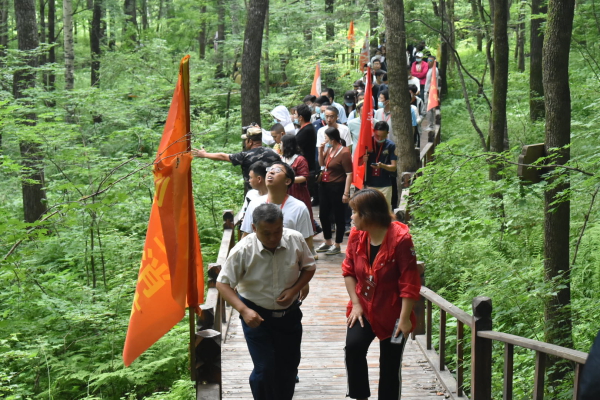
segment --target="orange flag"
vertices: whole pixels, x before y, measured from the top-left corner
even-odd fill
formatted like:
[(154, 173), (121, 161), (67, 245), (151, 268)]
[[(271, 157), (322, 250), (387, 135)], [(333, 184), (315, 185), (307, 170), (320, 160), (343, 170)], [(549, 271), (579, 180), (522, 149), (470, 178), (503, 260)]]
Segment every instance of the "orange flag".
[(355, 37), (354, 25), (353, 21), (351, 21), (348, 33), (347, 39), (349, 40), (350, 44), (350, 48), (352, 48), (354, 47)]
[(321, 95), (321, 78), (320, 67), (320, 63), (317, 63), (316, 67), (313, 81), (310, 94), (315, 96), (318, 97)]
[(361, 189), (363, 188), (365, 178), (366, 166), (363, 161), (363, 156), (369, 151), (373, 151), (373, 113), (372, 90), (372, 81), (371, 68), (367, 66), (367, 81), (365, 91), (365, 95), (362, 109), (361, 120), (361, 124), (358, 142), (355, 148), (353, 158), (353, 179), (352, 183), (356, 188)]
[(127, 367), (138, 357), (183, 318), (186, 306), (192, 307), (199, 313), (204, 293), (202, 258), (196, 222), (192, 191), (191, 170), (192, 156), (189, 151), (191, 147), (190, 137), (189, 100), (189, 55), (181, 60), (178, 80), (153, 168), (155, 192), (130, 319), (123, 355), (124, 362)]
[(431, 109), (436, 107), (440, 105), (439, 98), (438, 86), (437, 75), (437, 63), (435, 60), (432, 70), (430, 89), (429, 88), (428, 98), (427, 111), (431, 110)]
[(364, 72), (365, 68), (364, 66), (370, 62), (369, 51), (369, 33), (367, 30), (365, 41), (361, 50), (361, 51), (359, 59), (359, 64), (360, 70)]

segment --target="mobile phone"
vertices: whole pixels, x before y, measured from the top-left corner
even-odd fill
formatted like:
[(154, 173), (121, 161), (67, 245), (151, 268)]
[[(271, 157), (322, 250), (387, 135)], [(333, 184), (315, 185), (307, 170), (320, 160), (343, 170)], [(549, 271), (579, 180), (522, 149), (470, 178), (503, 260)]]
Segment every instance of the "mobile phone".
[(371, 166), (375, 167), (379, 164), (376, 163), (371, 163)]
[(398, 328), (398, 326), (400, 321), (401, 320), (397, 319), (392, 334), (391, 340), (391, 344), (399, 345), (403, 345), (406, 340), (405, 336), (404, 335), (402, 331), (398, 336), (399, 337), (394, 337), (395, 333)]

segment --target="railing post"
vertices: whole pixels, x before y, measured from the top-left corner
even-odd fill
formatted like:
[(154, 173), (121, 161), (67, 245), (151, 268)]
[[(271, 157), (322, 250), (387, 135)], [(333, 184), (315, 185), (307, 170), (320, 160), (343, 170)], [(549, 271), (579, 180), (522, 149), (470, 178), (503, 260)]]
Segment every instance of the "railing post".
[[(416, 335), (421, 335), (426, 332), (425, 321), (425, 298), (421, 295), (419, 300), (414, 304), (414, 311), (416, 316), (417, 324), (410, 337), (414, 340)], [(421, 261), (417, 261), (417, 265), (420, 276), (421, 286), (425, 286), (425, 264)]]
[(492, 321), (491, 317), (492, 311), (492, 302), (490, 298), (481, 296), (474, 298), (472, 302), (473, 318), (471, 345), (472, 353), (471, 357), (472, 389), (472, 400), (491, 400), (492, 378), (492, 340), (483, 338), (477, 336), (477, 332), (492, 330)]

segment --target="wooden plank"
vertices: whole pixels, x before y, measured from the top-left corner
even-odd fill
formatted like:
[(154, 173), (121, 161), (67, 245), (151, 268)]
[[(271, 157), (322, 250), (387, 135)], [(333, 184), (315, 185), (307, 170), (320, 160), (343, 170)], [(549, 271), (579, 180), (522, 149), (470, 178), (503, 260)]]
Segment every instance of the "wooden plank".
[(461, 321), (457, 321), (457, 378), (456, 376), (457, 384), (457, 394), (459, 397), (463, 395), (464, 379), (464, 325)]
[(440, 313), (439, 348), (439, 358), (440, 358), (438, 367), (441, 372), (445, 369), (446, 337), (446, 312), (442, 309)]
[(513, 396), (513, 370), (514, 348), (513, 344), (505, 343), (504, 352), (504, 371), (503, 396), (503, 400), (512, 400)]
[(534, 374), (534, 385), (533, 400), (543, 400), (544, 396), (544, 387), (545, 375), (546, 363), (547, 355), (539, 351), (536, 351), (535, 376)]
[[(522, 151), (517, 162), (520, 164), (533, 164), (545, 155), (544, 143), (523, 146)], [(539, 168), (527, 167), (523, 165), (518, 165), (517, 174), (522, 180), (534, 183), (537, 183), (541, 181), (541, 175), (546, 172), (543, 168)]]
[(481, 337), (512, 344), (521, 347), (545, 353), (546, 354), (555, 356), (581, 364), (585, 364), (588, 354), (583, 352), (547, 343), (525, 338), (519, 336), (488, 330), (490, 331), (480, 331), (477, 336)]

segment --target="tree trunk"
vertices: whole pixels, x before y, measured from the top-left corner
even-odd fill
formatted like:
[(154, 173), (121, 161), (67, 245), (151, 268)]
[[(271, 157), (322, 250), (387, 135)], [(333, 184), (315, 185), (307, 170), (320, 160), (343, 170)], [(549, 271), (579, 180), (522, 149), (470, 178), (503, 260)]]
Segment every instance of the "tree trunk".
[[(398, 151), (398, 169), (400, 178), (402, 172), (415, 172), (418, 167), (418, 157), (415, 148), (408, 90), (408, 80), (406, 64), (406, 56), (404, 51), (388, 51), (387, 58), (391, 114), (392, 128), (391, 140), (396, 144)], [(406, 49), (406, 37), (404, 13), (404, 0), (384, 0), (384, 17), (386, 29), (387, 49)]]
[(334, 0), (325, 0), (325, 7), (326, 21), (327, 19), (326, 26), (326, 41), (333, 41), (335, 34), (335, 27), (333, 19), (334, 5)]
[[(307, 27), (304, 32), (304, 36), (305, 40), (310, 47), (312, 40), (312, 29), (310, 24), (307, 24)], [(312, 5), (311, 0), (304, 0), (308, 10), (309, 9), (311, 13), (312, 11)]]
[[(217, 6), (218, 18), (219, 22), (217, 28), (217, 40), (215, 44), (216, 48), (216, 52), (215, 56), (217, 67), (216, 66), (215, 78), (224, 78), (224, 49), (223, 49), (225, 37), (225, 0), (217, 0)], [(261, 30), (261, 36), (262, 34), (262, 28)]]
[[(492, 107), (492, 114), (490, 130), (490, 152), (500, 153), (504, 151), (504, 142), (506, 122), (506, 103), (508, 84), (509, 54), (509, 49), (507, 29), (508, 18), (507, 7), (507, 0), (495, 0), (494, 29), (494, 56), (496, 68), (493, 86)], [(489, 176), (491, 180), (500, 180), (499, 172), (501, 168), (498, 162), (490, 167)]]
[(142, 24), (143, 30), (148, 30), (149, 26), (148, 17), (148, 4), (147, 0), (142, 0)]
[[(446, 98), (447, 94), (448, 87), (447, 80), (447, 75), (449, 56), (448, 45), (445, 40), (442, 39), (441, 44), (441, 57), (439, 70), (442, 84), (440, 90), (440, 97)], [(446, 7), (446, 0), (440, 0), (440, 4), (439, 9), (440, 9), (441, 29), (444, 37), (448, 38), (448, 29)]]
[(544, 37), (542, 26), (544, 19), (536, 18), (537, 15), (546, 13), (548, 11), (544, 0), (532, 0), (531, 22), (530, 33), (530, 94), (529, 98), (530, 112), (530, 118), (532, 122), (544, 118), (545, 114), (543, 77), (542, 68), (542, 52)]
[[(32, 223), (39, 219), (46, 210), (46, 197), (44, 186), (43, 159), (39, 145), (32, 141), (20, 142), (20, 149), (23, 167), (22, 186), (24, 216), (25, 222)], [(18, 44), (18, 50), (23, 51), (35, 50), (39, 46), (37, 30), (35, 0), (20, 0), (14, 2)], [(15, 70), (13, 78), (13, 95), (16, 100), (26, 97), (25, 91), (35, 86), (36, 77), (33, 69), (39, 65), (36, 55), (27, 54), (24, 61), (28, 68)], [(29, 113), (23, 116), (26, 120), (25, 125), (35, 125), (35, 114)]]
[(207, 26), (206, 22), (207, 14), (207, 9), (206, 5), (203, 5), (200, 10), (201, 16), (201, 23), (200, 30), (198, 38), (199, 42), (199, 59), (205, 59), (206, 53), (206, 40)]
[[(454, 13), (455, 9), (454, 4), (454, 0), (447, 0), (446, 7), (447, 7), (446, 14), (447, 18), (448, 36), (450, 40), (451, 49), (452, 48), (456, 49), (456, 44), (454, 20)], [(453, 58), (449, 57), (448, 64), (452, 69)]]
[(242, 77), (241, 92), (246, 94), (242, 98), (241, 108), (242, 114), (242, 124), (245, 126), (253, 122), (261, 124), (260, 113), (260, 59), (262, 48), (263, 33), (265, 18), (270, 0), (250, 0), (248, 6), (247, 20), (244, 38), (244, 43), (242, 61)]
[[(45, 12), (46, 0), (39, 0), (39, 15), (40, 17), (39, 22), (40, 28), (39, 33), (39, 43), (46, 43), (46, 31)], [(46, 54), (42, 53), (40, 56), (40, 65), (46, 64)]]
[(124, 12), (126, 16), (125, 21), (124, 31), (124, 35), (133, 43), (137, 43), (137, 19), (136, 0), (125, 0), (124, 5)]
[(476, 34), (477, 51), (481, 52), (483, 44), (483, 37), (481, 23), (478, 12), (476, 0), (470, 0), (471, 7), (472, 17), (474, 21), (474, 26)]
[[(48, 62), (54, 64), (52, 63), (56, 63), (56, 46), (53, 46), (56, 42), (57, 37), (55, 36), (56, 18), (56, 0), (48, 0), (48, 43), (51, 47), (49, 51)], [(52, 91), (55, 89), (56, 76), (54, 72), (49, 72), (45, 81), (47, 86), (47, 90)], [(52, 107), (54, 104), (52, 99), (52, 101)]]
[[(546, 101), (545, 149), (548, 155), (555, 148), (559, 156), (553, 164), (566, 164), (570, 158), (570, 135), (571, 109), (569, 79), (569, 54), (573, 24), (575, 0), (549, 0), (545, 40), (543, 46), (543, 84)], [(551, 189), (546, 189), (544, 197), (545, 218), (544, 225), (544, 264), (545, 280), (551, 287), (550, 291), (557, 294), (550, 297), (545, 308), (545, 341), (553, 344), (573, 348), (570, 289), (569, 235), (570, 229), (570, 203), (569, 199), (557, 201), (561, 193), (568, 193), (570, 189), (569, 180), (563, 178), (559, 183), (550, 178)], [(549, 358), (548, 381), (550, 385), (555, 385), (565, 379), (567, 368), (555, 358)]]
[(525, 27), (525, 23), (524, 18), (526, 2), (522, 0), (520, 4), (519, 11), (519, 21), (517, 29), (518, 29), (518, 37), (517, 44), (518, 54), (517, 67), (520, 72), (525, 72), (525, 61), (524, 50), (526, 38)]
[(8, 0), (0, 0), (0, 67), (4, 65), (4, 58), (6, 55), (6, 49), (8, 45), (8, 22), (9, 8), (9, 4)]
[(264, 62), (263, 66), (264, 72), (265, 90), (265, 94), (268, 95), (270, 91), (269, 67), (269, 10), (267, 4), (267, 11), (265, 19), (265, 37)]
[(101, 42), (105, 34), (102, 28), (103, 8), (103, 0), (93, 0), (93, 14), (90, 32), (90, 43), (92, 59), (91, 66), (91, 86), (100, 86), (100, 68), (101, 46)]
[(72, 0), (63, 0), (63, 26), (64, 48), (65, 70), (65, 90), (72, 90), (74, 87), (74, 60), (73, 27), (73, 19)]
[(377, 31), (379, 25), (378, 20), (378, 0), (369, 0), (369, 11), (370, 33), (370, 56), (376, 55), (375, 54), (378, 46), (378, 42)]

